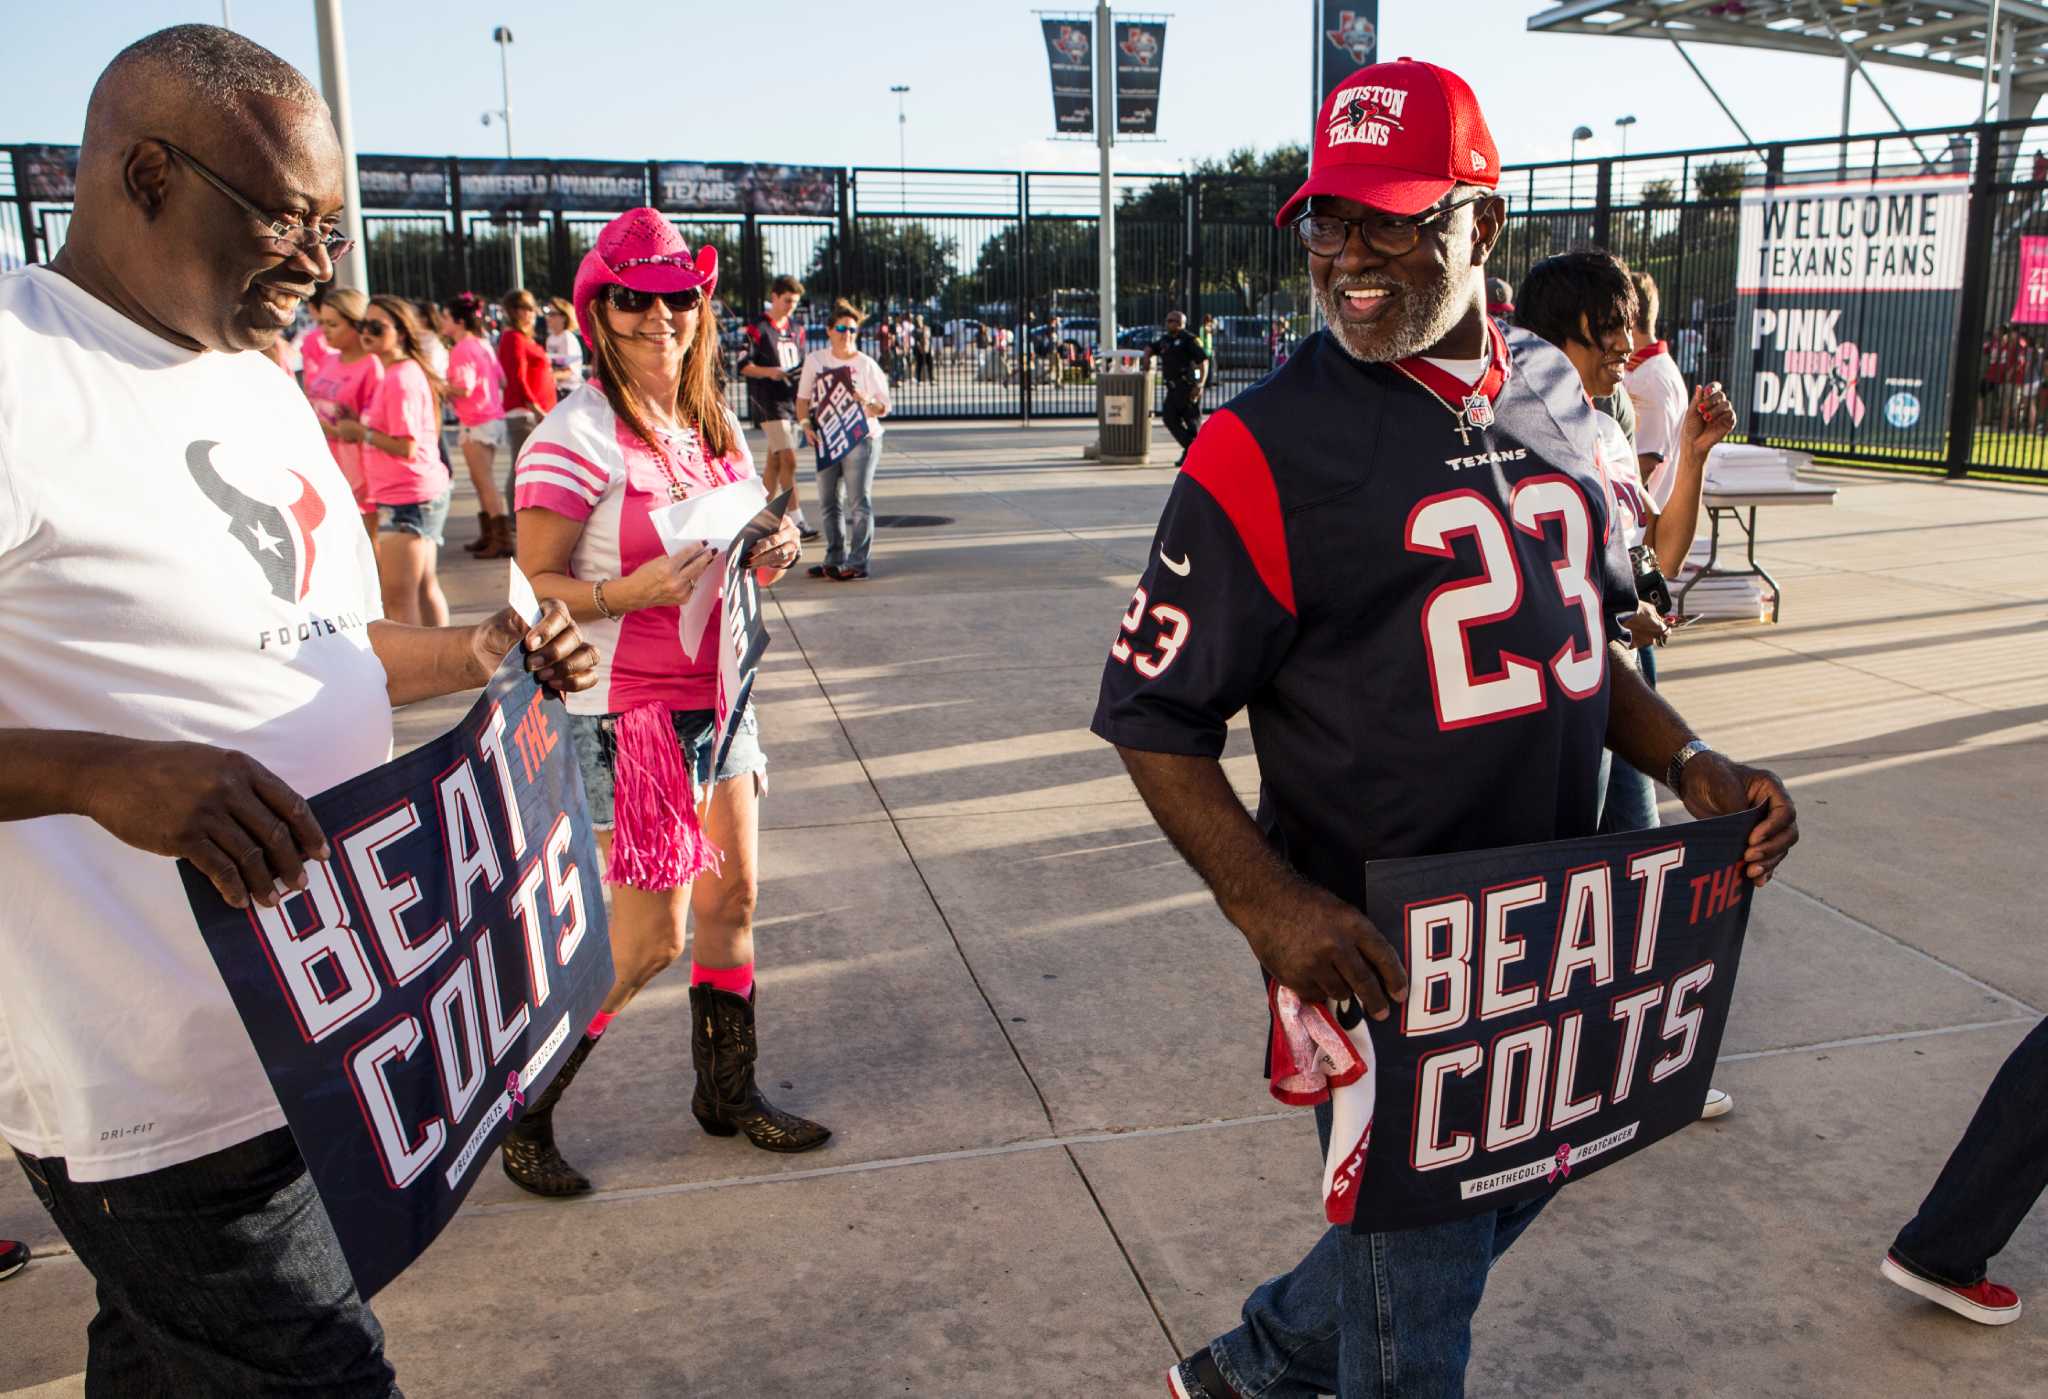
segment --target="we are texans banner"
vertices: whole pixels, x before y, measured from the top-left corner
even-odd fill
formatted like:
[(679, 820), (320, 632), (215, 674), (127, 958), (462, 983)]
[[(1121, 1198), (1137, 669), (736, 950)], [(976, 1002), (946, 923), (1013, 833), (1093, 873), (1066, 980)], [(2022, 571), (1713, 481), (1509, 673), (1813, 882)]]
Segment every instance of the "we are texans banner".
[(613, 969), (598, 859), (562, 703), (541, 692), (516, 648), (459, 725), (426, 746), (310, 799), (332, 855), (308, 866), (309, 886), (272, 908), (230, 908), (192, 865), (180, 865), (190, 905), (279, 1100), (363, 1296), (372, 1296), (423, 1252), (453, 1215), (525, 1105), (553, 1079), (612, 985)]
[(1334, 1016), (1365, 1062), (1365, 1072), (1332, 1093), (1333, 1128), (1323, 1184), (1327, 1217), (1364, 1233), (1425, 1226), (1513, 1205), (1608, 1167), (1698, 1119), (1719, 1052), (1754, 894), (1742, 858), (1760, 810), (1695, 823), (1507, 849), (1368, 863), (1366, 913), (1401, 955), (1410, 980), (1408, 998), (1383, 1022), (1367, 1022), (1354, 1001)]

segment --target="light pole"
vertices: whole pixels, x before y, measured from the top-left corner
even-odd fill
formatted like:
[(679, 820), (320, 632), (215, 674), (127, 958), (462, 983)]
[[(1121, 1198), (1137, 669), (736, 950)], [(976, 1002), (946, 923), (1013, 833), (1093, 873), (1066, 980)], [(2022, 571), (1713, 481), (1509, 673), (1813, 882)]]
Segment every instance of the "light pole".
[(355, 245), (334, 272), (337, 284), (368, 292), (367, 251), (364, 243), (359, 179), (351, 113), (350, 94), (340, 0), (315, 0), (316, 26), (323, 89), (340, 144), (343, 169), (344, 227)]
[(1618, 117), (1614, 124), (1620, 129), (1621, 157), (1626, 158), (1629, 130), (1637, 121), (1636, 115), (1631, 114)]
[(1577, 151), (1579, 143), (1584, 140), (1592, 139), (1594, 134), (1590, 128), (1582, 124), (1574, 128), (1571, 138), (1571, 160), (1568, 176), (1568, 208), (1575, 203), (1575, 182)]
[[(488, 127), (496, 115), (504, 129), (506, 158), (513, 159), (513, 144), (509, 79), (509, 48), (514, 41), (513, 33), (507, 26), (498, 26), (493, 30), (492, 39), (500, 47), (501, 65), (501, 108), (494, 112), (486, 111), (482, 117), (482, 124)], [(516, 290), (524, 286), (523, 263), (523, 224), (517, 216), (511, 219), (512, 289)]]
[(908, 85), (891, 85), (889, 91), (897, 96), (899, 129), (899, 205), (907, 208), (907, 133), (907, 122), (904, 99), (911, 89)]

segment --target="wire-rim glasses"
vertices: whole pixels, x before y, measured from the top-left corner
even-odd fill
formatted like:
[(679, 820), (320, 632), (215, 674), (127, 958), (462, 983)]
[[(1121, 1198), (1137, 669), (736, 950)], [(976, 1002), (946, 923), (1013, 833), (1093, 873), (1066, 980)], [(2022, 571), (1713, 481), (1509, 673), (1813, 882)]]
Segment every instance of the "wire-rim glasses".
[(355, 242), (338, 228), (323, 229), (316, 225), (266, 212), (186, 151), (162, 138), (155, 138), (160, 145), (251, 216), (265, 229), (267, 238), (290, 254), (324, 254), (330, 263), (337, 262), (355, 247)]

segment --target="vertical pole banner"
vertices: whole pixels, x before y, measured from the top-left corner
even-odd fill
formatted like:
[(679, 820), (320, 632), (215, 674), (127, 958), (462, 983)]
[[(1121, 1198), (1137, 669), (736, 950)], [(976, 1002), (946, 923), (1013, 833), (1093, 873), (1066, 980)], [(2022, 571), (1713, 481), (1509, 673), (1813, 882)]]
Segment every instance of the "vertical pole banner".
[(1352, 4), (1336, 0), (1319, 0), (1317, 8), (1318, 58), (1315, 76), (1315, 98), (1311, 115), (1311, 127), (1330, 93), (1355, 71), (1378, 61), (1378, 0), (1353, 0)]
[(1850, 180), (1801, 180), (1789, 175), (1776, 187), (1750, 186), (1741, 197), (1736, 286), (1734, 381), (1727, 386), (1740, 422), (1754, 411), (1760, 431), (1775, 443), (1826, 450), (1898, 451), (1940, 449), (1948, 440), (1950, 361), (1961, 311), (1970, 182), (1967, 174), (1918, 174)]
[(1092, 134), (1094, 130), (1092, 55), (1092, 21), (1086, 18), (1041, 20), (1050, 68), (1056, 130), (1063, 134)]
[[(1364, 1061), (1365, 1072), (1333, 1079), (1333, 1128), (1324, 1177), (1325, 1215), (1362, 1233), (1425, 1226), (1515, 1204), (1613, 1163), (1698, 1119), (1715, 1066), (1753, 898), (1742, 858), (1760, 809), (1697, 823), (1498, 850), (1368, 863), (1366, 913), (1401, 954), (1410, 979), (1409, 996), (1384, 1022), (1366, 1022), (1355, 1000), (1317, 1030), (1341, 1026)], [(1275, 1096), (1288, 1097), (1276, 1071)]]
[(335, 1229), (361, 1295), (371, 1297), (422, 1253), (449, 1221), (523, 1106), (552, 1080), (611, 987), (613, 970), (598, 858), (561, 701), (543, 697), (516, 647), (459, 725), (424, 747), (311, 798), (311, 808), (330, 841), (331, 859), (308, 864), (309, 888), (272, 908), (233, 909), (187, 862), (179, 865), (194, 916), (254, 1044)]
[(1118, 22), (1113, 25), (1116, 42), (1116, 130), (1119, 135), (1148, 135), (1156, 133), (1166, 27), (1165, 21)]

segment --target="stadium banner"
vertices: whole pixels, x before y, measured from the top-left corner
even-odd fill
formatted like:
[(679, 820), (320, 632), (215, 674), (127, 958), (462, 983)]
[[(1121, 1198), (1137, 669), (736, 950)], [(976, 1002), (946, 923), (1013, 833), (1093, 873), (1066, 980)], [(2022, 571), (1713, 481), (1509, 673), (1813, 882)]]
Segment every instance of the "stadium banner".
[(1947, 442), (1951, 367), (1961, 313), (1969, 189), (1966, 173), (1924, 173), (1848, 180), (1795, 178), (1768, 188), (1759, 183), (1743, 190), (1740, 212), (1732, 382), (1727, 385), (1739, 421), (1765, 440), (1826, 451), (1939, 451)]
[(1383, 1022), (1365, 1021), (1355, 1001), (1334, 1018), (1349, 1034), (1369, 1025), (1369, 1071), (1335, 1092), (1324, 1196), (1327, 1217), (1363, 1232), (1419, 1227), (1516, 1204), (1615, 1163), (1699, 1118), (1718, 1055), (1754, 894), (1741, 860), (1760, 809), (1695, 823), (1506, 849), (1368, 863), (1366, 913), (1401, 954), (1410, 978), (1408, 999)]
[(79, 146), (69, 145), (32, 144), (11, 146), (14, 186), (18, 194), (36, 202), (71, 203), (75, 198)]
[(362, 205), (364, 209), (444, 211), (452, 207), (447, 160), (425, 157), (365, 155), (357, 158), (358, 182)]
[(832, 215), (837, 212), (837, 170), (831, 167), (671, 161), (658, 164), (656, 174), (658, 206), (670, 212), (711, 213), (746, 213)]
[(423, 747), (310, 799), (332, 855), (307, 865), (310, 886), (271, 908), (234, 909), (188, 862), (180, 865), (188, 900), (319, 1191), (361, 1294), (370, 1298), (423, 1252), (452, 1217), (525, 1104), (551, 1081), (612, 986), (613, 968), (598, 858), (562, 703), (539, 689), (516, 647), (458, 726)]
[(1113, 21), (1117, 49), (1116, 114), (1118, 135), (1155, 135), (1161, 86), (1166, 25), (1164, 21), (1131, 22)]
[(457, 162), (464, 210), (499, 212), (526, 212), (556, 209), (613, 212), (646, 204), (646, 170), (639, 162), (583, 161), (555, 161), (540, 159), (465, 159)]
[(1327, 97), (1355, 71), (1378, 61), (1378, 0), (1316, 0), (1316, 61), (1314, 69), (1314, 100), (1311, 110), (1311, 132)]
[(1043, 18), (1042, 25), (1050, 70), (1056, 131), (1064, 135), (1094, 134), (1094, 72), (1091, 18)]
[(2048, 323), (2048, 236), (2023, 235), (2020, 240), (2020, 255), (2015, 302), (2007, 319), (2012, 322), (2033, 324)]
[(868, 418), (854, 387), (851, 367), (844, 367), (821, 374), (814, 384), (811, 407), (817, 468), (821, 470), (837, 465), (870, 433)]

